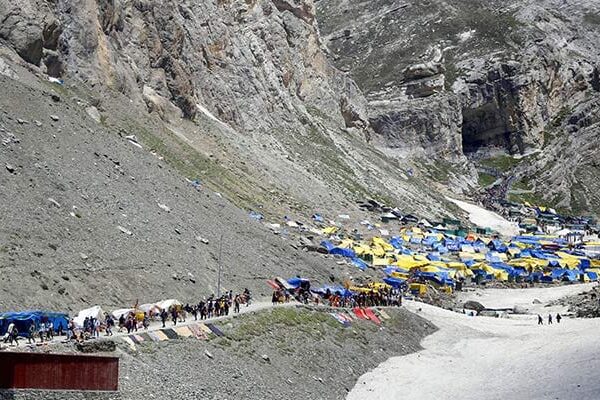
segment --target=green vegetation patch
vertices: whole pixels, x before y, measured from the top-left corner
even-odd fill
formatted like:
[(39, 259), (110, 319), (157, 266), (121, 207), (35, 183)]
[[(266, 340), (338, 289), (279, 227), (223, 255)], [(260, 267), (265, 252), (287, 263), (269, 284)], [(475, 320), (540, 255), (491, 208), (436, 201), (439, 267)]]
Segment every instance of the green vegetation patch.
[(185, 177), (191, 180), (198, 179), (212, 189), (226, 195), (237, 206), (244, 209), (252, 209), (261, 204), (268, 204), (268, 190), (253, 180), (250, 176), (240, 173), (234, 173), (210, 158), (205, 156), (170, 132), (163, 130), (152, 132), (130, 119), (127, 123), (127, 128), (139, 138), (141, 142), (162, 157), (172, 167)]
[(494, 168), (502, 172), (508, 171), (512, 169), (520, 163), (523, 159), (518, 159), (513, 157), (509, 155), (501, 155), (494, 157), (490, 158), (481, 160), (480, 163), (481, 164), (488, 167)]
[(235, 342), (249, 341), (261, 336), (271, 333), (275, 329), (282, 326), (299, 331), (315, 339), (321, 339), (325, 336), (327, 332), (333, 329), (338, 330), (343, 328), (338, 322), (327, 313), (296, 309), (295, 307), (282, 307), (271, 310), (242, 317), (239, 324), (226, 334), (229, 339)]
[(485, 187), (489, 186), (495, 182), (496, 181), (496, 177), (492, 175), (486, 173), (480, 172), (478, 175), (478, 181), (480, 186)]
[(560, 127), (563, 123), (564, 121), (572, 112), (571, 108), (567, 106), (564, 106), (556, 115), (552, 120), (550, 123), (550, 127), (556, 128)]

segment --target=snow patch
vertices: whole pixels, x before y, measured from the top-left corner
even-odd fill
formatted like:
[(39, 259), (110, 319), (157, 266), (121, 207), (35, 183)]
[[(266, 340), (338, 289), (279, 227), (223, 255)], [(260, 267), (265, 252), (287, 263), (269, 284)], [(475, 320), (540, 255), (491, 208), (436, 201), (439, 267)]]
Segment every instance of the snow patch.
[[(526, 400), (535, 399), (596, 400), (600, 391), (600, 381), (597, 377), (597, 372), (600, 367), (600, 337), (597, 333), (600, 328), (600, 319), (579, 319), (563, 318), (560, 324), (547, 325), (548, 309), (543, 315), (545, 324), (538, 327), (536, 315), (521, 316), (515, 319), (503, 318), (473, 317), (413, 301), (405, 301), (405, 307), (434, 323), (440, 330), (421, 341), (425, 350), (405, 356), (391, 358), (372, 371), (362, 376), (348, 396), (347, 400), (455, 399), (468, 400)], [(514, 290), (504, 289), (494, 294), (499, 304), (512, 304)], [(552, 288), (545, 296), (554, 298), (562, 288), (552, 295)]]
[(515, 236), (519, 234), (519, 229), (517, 224), (509, 221), (496, 213), (485, 209), (474, 204), (469, 203), (447, 197), (445, 198), (455, 204), (463, 210), (469, 213), (469, 220), (474, 224), (482, 228), (490, 228), (498, 232), (504, 236)]
[(473, 37), (476, 31), (472, 29), (471, 30), (465, 31), (460, 33), (456, 35), (458, 39), (461, 43), (466, 41)]

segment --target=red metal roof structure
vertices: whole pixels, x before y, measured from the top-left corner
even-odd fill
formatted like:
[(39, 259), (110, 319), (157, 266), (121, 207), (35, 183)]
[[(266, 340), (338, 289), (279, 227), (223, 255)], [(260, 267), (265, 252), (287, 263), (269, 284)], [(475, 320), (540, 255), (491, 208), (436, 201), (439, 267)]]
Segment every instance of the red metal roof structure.
[(119, 357), (72, 354), (62, 354), (7, 352), (0, 352), (0, 389), (29, 389), (52, 390), (101, 391), (118, 391), (118, 377)]

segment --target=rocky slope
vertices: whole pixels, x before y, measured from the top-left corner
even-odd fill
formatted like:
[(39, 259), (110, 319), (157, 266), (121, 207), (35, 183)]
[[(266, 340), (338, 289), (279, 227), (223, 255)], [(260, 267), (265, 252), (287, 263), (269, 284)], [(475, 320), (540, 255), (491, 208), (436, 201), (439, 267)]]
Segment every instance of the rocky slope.
[(264, 279), (277, 275), (305, 274), (325, 282), (331, 278), (341, 281), (356, 271), (299, 252), (247, 218), (248, 210), (260, 211), (275, 223), (285, 215), (303, 219), (317, 211), (331, 217), (341, 212), (359, 213), (354, 201), (374, 197), (427, 217), (454, 214), (441, 194), (427, 186), (432, 177), (416, 169), (411, 161), (398, 162), (368, 143), (370, 133), (364, 98), (353, 81), (329, 62), (318, 31), (313, 2), (307, 0), (209, 1), (94, 0), (83, 2), (64, 0), (0, 0), (0, 76), (3, 92), (0, 101), (0, 193), (2, 217), (0, 232), (0, 264), (4, 306), (73, 309), (98, 302), (118, 306), (170, 297), (190, 298), (215, 290), (220, 237), (223, 233), (224, 281), (238, 291), (246, 286), (266, 292)]
[[(524, 155), (543, 148), (524, 162), (512, 161), (503, 178), (568, 209), (597, 210), (594, 148), (598, 125), (594, 112), (599, 88), (597, 42), (600, 24), (590, 2), (494, 2), (476, 3), (429, 1), (351, 3), (335, 0), (301, 0), (213, 1), (90, 0), (82, 3), (68, 0), (0, 0), (0, 74), (4, 95), (0, 100), (0, 151), (3, 223), (0, 232), (0, 264), (7, 305), (52, 303), (59, 306), (91, 303), (93, 295), (114, 296), (115, 305), (145, 296), (154, 298), (214, 289), (218, 239), (223, 232), (228, 246), (223, 261), (231, 270), (229, 280), (233, 285), (261, 287), (263, 279), (282, 272), (281, 264), (294, 266), (284, 273), (304, 273), (322, 279), (347, 277), (351, 272), (323, 266), (323, 260), (301, 254), (248, 221), (247, 210), (258, 210), (276, 223), (285, 215), (303, 219), (317, 211), (331, 217), (343, 212), (362, 218), (354, 202), (372, 197), (425, 217), (460, 216), (442, 195), (451, 192), (470, 193), (478, 187), (472, 162), (498, 151)], [(103, 288), (118, 280), (112, 292)], [(200, 195), (190, 182), (200, 182)], [(17, 288), (13, 282), (23, 282), (26, 289)]]
[[(577, 110), (591, 106), (598, 98), (598, 68), (600, 60), (598, 46), (600, 20), (595, 3), (588, 0), (566, 1), (488, 1), (484, 2), (444, 1), (399, 1), (385, 0), (351, 3), (341, 0), (321, 0), (317, 8), (321, 30), (331, 51), (331, 57), (339, 68), (348, 71), (367, 95), (369, 119), (375, 131), (375, 142), (382, 148), (401, 157), (416, 153), (460, 162), (464, 154), (476, 162), (499, 153), (521, 155), (542, 149), (557, 152), (564, 143), (550, 140), (547, 132), (553, 130)], [(560, 174), (561, 188), (553, 187), (557, 177), (538, 179), (541, 170), (529, 167), (524, 174), (538, 193), (544, 194), (542, 201), (573, 209), (598, 212), (600, 203), (588, 193), (583, 194), (583, 208), (571, 194), (597, 174), (597, 168), (578, 161), (579, 146), (569, 146), (564, 150), (569, 172)], [(586, 136), (574, 132), (571, 123), (565, 132), (569, 136)], [(556, 157), (543, 158), (549, 167), (557, 163)], [(578, 179), (568, 175), (577, 169)], [(574, 139), (573, 143), (584, 143), (585, 139)], [(594, 133), (598, 127), (586, 127)]]
[[(268, 289), (264, 282), (268, 277), (300, 273), (326, 280), (344, 270), (338, 267), (332, 270), (335, 263), (295, 249), (290, 241), (276, 236), (218, 193), (204, 186), (196, 188), (157, 154), (127, 138), (129, 132), (106, 129), (85, 112), (89, 105), (63, 94), (59, 94), (43, 87), (31, 87), (0, 76), (4, 96), (0, 96), (0, 135), (9, 140), (1, 148), (0, 209), (3, 224), (0, 233), (0, 305), (17, 309), (37, 307), (76, 311), (87, 305), (121, 306), (167, 298), (195, 299), (216, 290), (218, 264), (222, 236), (223, 281), (226, 287), (240, 292), (245, 286), (254, 289), (257, 295)], [(157, 128), (149, 120), (140, 122), (147, 129)]]
[[(425, 214), (444, 198), (423, 190), (421, 181), (413, 182), (404, 174), (398, 174), (398, 164), (367, 143), (369, 132), (364, 98), (352, 80), (332, 66), (327, 58), (317, 28), (314, 5), (310, 0), (212, 1), (136, 1), (100, 0), (87, 2), (26, 0), (16, 2), (4, 0), (0, 4), (0, 20), (4, 21), (0, 37), (38, 72), (63, 77), (69, 83), (84, 82), (102, 97), (116, 91), (160, 117), (179, 138), (203, 155), (211, 155), (242, 180), (225, 182), (220, 174), (198, 177), (215, 182), (241, 206), (249, 208), (268, 202), (274, 206), (282, 203), (311, 212), (315, 205), (339, 205), (371, 195), (393, 200)], [(208, 147), (218, 146), (224, 154), (217, 154)], [(407, 163), (401, 169), (408, 170), (412, 167)], [(111, 116), (103, 115), (109, 125)], [(119, 128), (123, 121), (113, 121)]]

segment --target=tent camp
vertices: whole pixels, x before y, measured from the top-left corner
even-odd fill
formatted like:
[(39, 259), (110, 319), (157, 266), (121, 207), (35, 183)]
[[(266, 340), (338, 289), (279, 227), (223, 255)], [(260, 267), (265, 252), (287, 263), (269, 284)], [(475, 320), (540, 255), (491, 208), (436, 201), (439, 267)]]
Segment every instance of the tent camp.
[(84, 310), (81, 310), (78, 314), (73, 320), (76, 326), (81, 328), (86, 318), (93, 318), (98, 320), (102, 322), (105, 320), (104, 312), (100, 306), (95, 306)]

